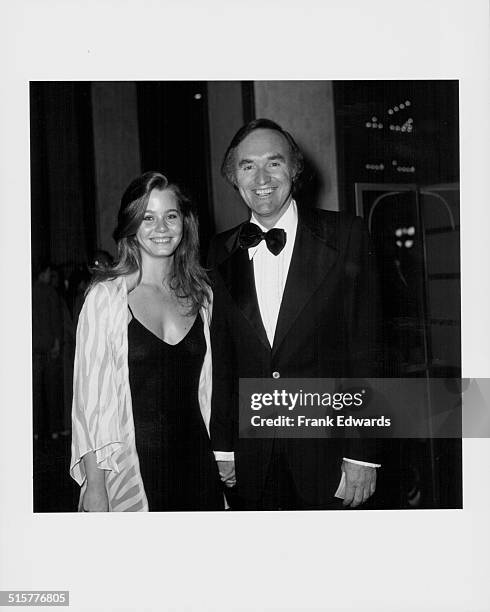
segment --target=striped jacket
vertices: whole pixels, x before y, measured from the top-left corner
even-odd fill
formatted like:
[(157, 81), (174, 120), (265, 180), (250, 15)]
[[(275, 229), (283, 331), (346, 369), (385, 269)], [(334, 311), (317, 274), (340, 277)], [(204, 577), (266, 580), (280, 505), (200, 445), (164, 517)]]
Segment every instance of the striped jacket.
[[(128, 313), (127, 286), (123, 276), (113, 280), (98, 283), (89, 291), (80, 314), (77, 330), (74, 370), (72, 417), (72, 440), (70, 474), (82, 488), (79, 505), (80, 510), (86, 487), (86, 476), (82, 456), (91, 451), (95, 452), (98, 467), (105, 470), (105, 479), (110, 511), (148, 511), (148, 504), (140, 472), (136, 448), (128, 365)], [(207, 348), (200, 377), (198, 393), (202, 417), (209, 433), (212, 372), (209, 330), (211, 311), (210, 307), (201, 311)]]

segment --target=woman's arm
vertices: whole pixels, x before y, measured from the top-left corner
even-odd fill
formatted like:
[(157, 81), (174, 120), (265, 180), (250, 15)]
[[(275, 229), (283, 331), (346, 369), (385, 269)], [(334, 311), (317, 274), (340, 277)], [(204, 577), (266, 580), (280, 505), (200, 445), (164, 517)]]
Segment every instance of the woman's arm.
[(105, 483), (107, 470), (117, 471), (117, 465), (113, 458), (114, 453), (119, 449), (122, 443), (118, 423), (118, 403), (111, 340), (111, 328), (112, 314), (111, 301), (108, 289), (100, 283), (94, 287), (87, 296), (78, 323), (74, 373), (74, 389), (72, 413), (72, 458), (70, 470), (72, 476), (82, 488), (85, 482), (87, 487), (82, 500), (82, 508), (87, 511), (109, 511), (108, 495)]
[(82, 459), (84, 464), (87, 481), (87, 487), (82, 502), (82, 510), (86, 512), (108, 512), (109, 508), (108, 499), (105, 483), (105, 470), (97, 468), (96, 456), (94, 452), (90, 450)]

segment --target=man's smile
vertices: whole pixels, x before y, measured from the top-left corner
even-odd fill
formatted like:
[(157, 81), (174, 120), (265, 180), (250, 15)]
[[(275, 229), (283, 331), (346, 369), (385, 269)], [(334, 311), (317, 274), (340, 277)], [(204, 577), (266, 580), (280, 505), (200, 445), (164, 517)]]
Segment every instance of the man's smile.
[(269, 187), (265, 188), (255, 189), (254, 192), (258, 197), (266, 197), (272, 194), (275, 188)]

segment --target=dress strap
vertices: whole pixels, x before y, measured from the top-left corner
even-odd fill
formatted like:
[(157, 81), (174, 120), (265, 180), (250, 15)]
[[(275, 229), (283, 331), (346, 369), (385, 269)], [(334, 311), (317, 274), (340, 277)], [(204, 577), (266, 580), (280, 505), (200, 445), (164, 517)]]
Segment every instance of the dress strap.
[(134, 313), (133, 312), (129, 304), (129, 301), (128, 303), (128, 309), (133, 319), (135, 319)]

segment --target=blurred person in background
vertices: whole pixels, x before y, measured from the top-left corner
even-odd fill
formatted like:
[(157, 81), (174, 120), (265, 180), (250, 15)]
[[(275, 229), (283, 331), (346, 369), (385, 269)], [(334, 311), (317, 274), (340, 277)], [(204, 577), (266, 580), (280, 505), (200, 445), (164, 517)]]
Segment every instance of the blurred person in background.
[(62, 403), (60, 399), (61, 351), (63, 336), (63, 319), (61, 305), (58, 294), (51, 284), (52, 265), (48, 261), (43, 261), (34, 266), (32, 293), (32, 340), (33, 394), (34, 438), (39, 439), (56, 438), (62, 427)]
[(75, 342), (75, 331), (72, 316), (67, 303), (67, 284), (63, 270), (63, 266), (52, 266), (50, 282), (57, 293), (59, 302), (62, 319), (62, 330), (63, 328), (60, 356), (60, 380), (62, 379), (63, 388), (61, 390), (61, 382), (59, 390), (62, 394), (63, 408), (62, 421), (60, 424), (60, 434), (64, 436), (69, 435), (71, 426), (71, 409), (73, 378), (73, 365)]

